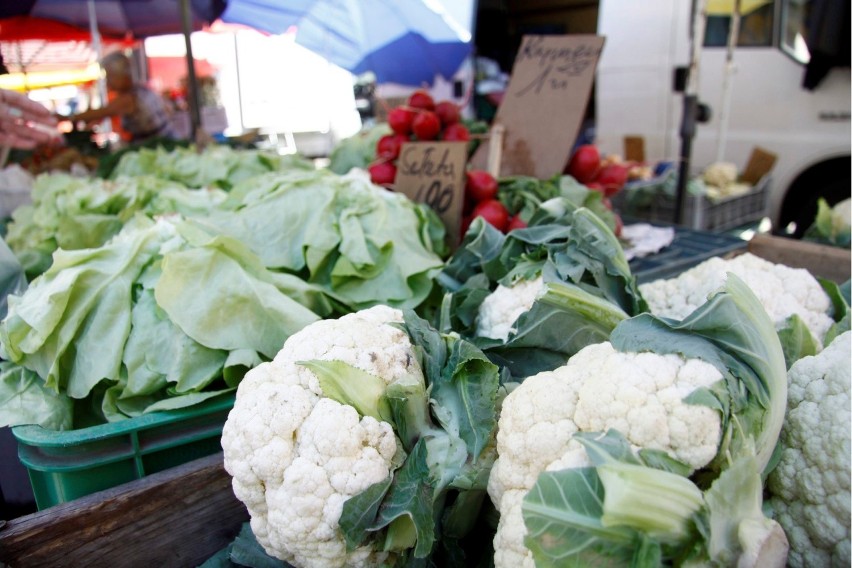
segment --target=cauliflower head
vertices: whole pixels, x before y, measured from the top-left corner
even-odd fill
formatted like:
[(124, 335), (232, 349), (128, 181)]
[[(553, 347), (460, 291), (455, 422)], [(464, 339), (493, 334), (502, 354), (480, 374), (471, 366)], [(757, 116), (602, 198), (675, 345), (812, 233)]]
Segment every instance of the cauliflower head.
[(516, 331), (514, 325), (518, 318), (532, 307), (537, 297), (544, 289), (543, 277), (539, 276), (538, 278), (528, 280), (524, 279), (518, 281), (511, 286), (498, 285), (496, 289), (484, 299), (479, 308), (476, 321), (476, 335), (506, 341), (512, 331)]
[(832, 308), (830, 299), (818, 282), (807, 270), (770, 262), (750, 253), (745, 253), (731, 259), (711, 258), (671, 279), (659, 280), (640, 285), (639, 289), (653, 314), (674, 319), (683, 319), (706, 301), (709, 295), (723, 284), (728, 272), (734, 273), (746, 283), (764, 307), (777, 328), (783, 328), (788, 317), (798, 314), (820, 343), (834, 322), (830, 314)]
[(790, 542), (788, 565), (794, 568), (812, 566), (850, 566), (850, 481), (852, 477), (850, 437), (850, 383), (850, 360), (852, 349), (852, 332), (846, 332), (836, 338), (819, 355), (802, 358), (791, 367), (788, 373), (789, 382), (787, 415), (780, 437), (782, 452), (780, 461), (767, 480), (776, 519), (784, 529)]
[(246, 505), (251, 517), (251, 529), (268, 554), (301, 567), (375, 566), (389, 557), (365, 545), (349, 552), (338, 525), (344, 501), (389, 476), (398, 442), (391, 425), (368, 416), (361, 417), (354, 408), (324, 397), (316, 374), (297, 362), (309, 360), (338, 360), (390, 382), (421, 373), (408, 334), (389, 323), (402, 321), (402, 312), (382, 305), (332, 320), (317, 321), (291, 336), (274, 359), (249, 371), (239, 385), (235, 404), (224, 426), (222, 438), (225, 468), (232, 477), (233, 492)]
[(541, 472), (588, 466), (590, 462), (581, 443), (573, 437), (578, 432), (603, 432), (612, 428), (623, 434), (633, 447), (662, 450), (696, 470), (713, 461), (721, 442), (722, 427), (720, 414), (709, 407), (684, 403), (684, 398), (700, 387), (708, 387), (724, 378), (712, 364), (695, 359), (652, 353), (621, 353), (608, 342), (586, 346), (561, 367), (529, 377), (509, 394), (503, 403), (498, 425), (497, 444), (498, 457), (489, 478), (488, 493), (501, 515), (494, 541), (496, 567), (534, 567), (533, 557), (523, 544), (525, 530), (521, 509), (523, 499)]

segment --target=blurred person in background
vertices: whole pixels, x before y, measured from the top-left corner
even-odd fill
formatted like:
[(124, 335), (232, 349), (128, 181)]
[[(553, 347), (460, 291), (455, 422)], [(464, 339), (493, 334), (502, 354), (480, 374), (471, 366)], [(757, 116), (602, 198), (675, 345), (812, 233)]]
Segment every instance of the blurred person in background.
[(56, 127), (57, 122), (48, 109), (42, 105), (15, 91), (0, 89), (0, 146), (22, 149), (31, 149), (39, 144), (48, 142), (58, 137), (59, 133)]
[(105, 56), (100, 63), (105, 72), (107, 89), (115, 95), (105, 106), (64, 117), (73, 123), (84, 122), (88, 126), (106, 118), (119, 117), (121, 121), (121, 126), (130, 136), (130, 143), (142, 142), (154, 138), (177, 138), (171, 123), (169, 113), (161, 96), (144, 85), (137, 84), (133, 77), (131, 61), (126, 55), (117, 51)]

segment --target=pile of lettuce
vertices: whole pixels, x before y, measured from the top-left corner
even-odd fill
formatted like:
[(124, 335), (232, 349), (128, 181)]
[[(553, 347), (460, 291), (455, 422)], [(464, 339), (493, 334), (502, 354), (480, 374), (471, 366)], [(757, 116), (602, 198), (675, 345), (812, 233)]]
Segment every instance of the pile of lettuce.
[(234, 187), (222, 205), (197, 221), (210, 229), (238, 239), (258, 255), (266, 268), (293, 274), (321, 287), (330, 297), (354, 311), (380, 303), (400, 308), (415, 308), (429, 297), (434, 287), (433, 278), (442, 267), (446, 249), (445, 228), (436, 213), (426, 205), (414, 203), (402, 194), (387, 191), (374, 185), (361, 175), (340, 176), (325, 170), (308, 171), (290, 170), (257, 177)]
[(29, 280), (40, 274), (51, 265), (53, 252), (58, 249), (74, 250), (101, 246), (117, 233), (138, 211), (150, 214), (176, 213), (191, 215), (205, 213), (226, 198), (225, 192), (218, 189), (189, 189), (180, 184), (150, 176), (121, 177), (111, 180), (74, 176), (62, 173), (41, 174), (36, 178), (32, 191), (32, 204), (16, 208), (7, 227), (6, 242), (21, 262)]
[(166, 149), (162, 147), (144, 148), (123, 154), (118, 163), (109, 175), (110, 179), (126, 176), (152, 175), (161, 179), (174, 181), (191, 188), (217, 187), (228, 190), (241, 181), (269, 172), (293, 169), (311, 170), (315, 168), (312, 162), (298, 155), (280, 155), (274, 152), (245, 149), (236, 149), (222, 145), (212, 145), (198, 151), (194, 146)]
[(443, 225), (430, 209), (357, 178), (307, 170), (265, 175), (240, 187), (210, 214), (190, 218), (176, 215), (149, 217), (140, 212), (102, 246), (77, 250), (56, 250), (52, 265), (21, 294), (8, 296), (9, 312), (0, 325), (0, 353), (5, 361), (0, 370), (0, 425), (37, 424), (56, 429), (77, 428), (105, 421), (114, 421), (152, 411), (184, 407), (233, 390), (246, 370), (274, 356), (288, 336), (317, 319), (335, 317), (376, 303), (414, 309), (433, 293), (435, 274), (442, 268)]

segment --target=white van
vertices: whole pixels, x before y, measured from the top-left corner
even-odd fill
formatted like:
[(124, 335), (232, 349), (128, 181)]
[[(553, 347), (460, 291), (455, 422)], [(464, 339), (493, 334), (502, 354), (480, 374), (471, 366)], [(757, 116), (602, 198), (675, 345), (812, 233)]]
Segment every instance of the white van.
[[(768, 212), (775, 231), (792, 230), (795, 222), (799, 235), (815, 215), (817, 198), (822, 195), (832, 204), (850, 196), (850, 68), (832, 68), (812, 90), (802, 87), (810, 55), (803, 39), (807, 36), (805, 12), (821, 2), (810, 0), (743, 0), (738, 44), (733, 55), (735, 70), (730, 83), (730, 103), (723, 159), (743, 168), (753, 148), (761, 147), (779, 156), (772, 173)], [(691, 51), (692, 3), (687, 0), (600, 0), (597, 32), (607, 38), (598, 68), (595, 100), (596, 140), (603, 152), (621, 154), (624, 136), (643, 136), (648, 160), (676, 160), (680, 152), (683, 95), (673, 89), (674, 68), (689, 66)], [(698, 99), (711, 108), (711, 121), (698, 125), (693, 142), (690, 164), (694, 174), (716, 160), (726, 65), (726, 44), (730, 15), (710, 15), (707, 22), (699, 66)], [(841, 49), (849, 52), (848, 6), (846, 2), (846, 40)], [(717, 7), (722, 2), (707, 2)]]

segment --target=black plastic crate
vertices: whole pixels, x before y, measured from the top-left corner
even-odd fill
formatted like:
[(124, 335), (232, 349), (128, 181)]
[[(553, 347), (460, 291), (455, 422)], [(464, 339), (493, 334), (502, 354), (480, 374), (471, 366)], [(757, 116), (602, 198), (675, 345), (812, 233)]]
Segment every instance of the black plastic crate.
[[(686, 270), (712, 257), (718, 256), (723, 257), (730, 254), (744, 252), (747, 248), (749, 242), (733, 235), (676, 226), (673, 242), (657, 253), (632, 259), (629, 264), (632, 272), (640, 283), (645, 283), (660, 279), (672, 278)], [(623, 221), (627, 224), (645, 221), (638, 219), (627, 218)]]
[[(704, 195), (695, 195), (688, 192), (684, 197), (684, 207), (680, 225), (694, 229), (713, 231), (724, 231), (745, 225), (761, 219), (767, 214), (770, 181), (770, 175), (765, 175), (751, 190), (744, 194), (718, 199), (711, 199)], [(613, 198), (613, 205), (622, 215), (641, 221), (673, 224), (676, 200), (674, 196), (677, 174), (672, 170), (664, 173), (657, 179), (628, 185)]]

